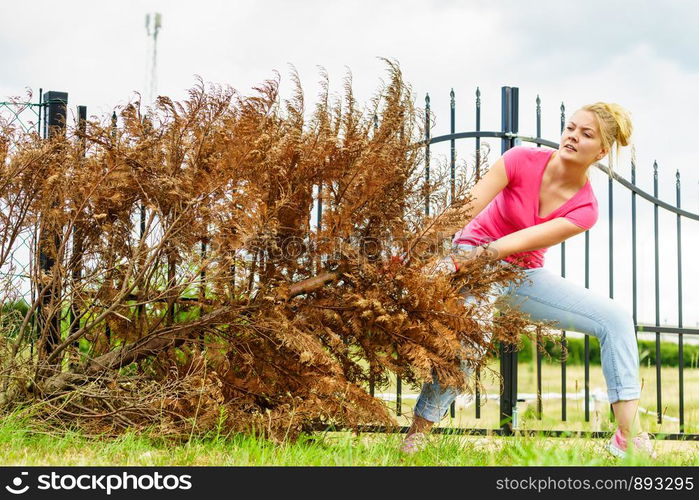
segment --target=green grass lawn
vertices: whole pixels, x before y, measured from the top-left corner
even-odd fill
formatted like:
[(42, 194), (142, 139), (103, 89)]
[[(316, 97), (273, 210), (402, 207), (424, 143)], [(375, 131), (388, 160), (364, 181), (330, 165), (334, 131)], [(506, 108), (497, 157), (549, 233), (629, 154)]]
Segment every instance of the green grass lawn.
[[(365, 433), (358, 436), (347, 432), (319, 433), (301, 437), (297, 442), (280, 444), (243, 435), (196, 438), (182, 444), (128, 433), (119, 438), (89, 438), (76, 432), (59, 436), (43, 433), (28, 422), (9, 416), (0, 421), (0, 465), (129, 465), (152, 466), (185, 465), (255, 465), (389, 466), (412, 465), (429, 466), (484, 465), (699, 465), (699, 442), (656, 440), (657, 461), (632, 456), (620, 461), (605, 452), (606, 439), (565, 438), (432, 435), (430, 447), (415, 456), (406, 457), (397, 452), (402, 435)], [(520, 427), (530, 429), (584, 430), (611, 431), (615, 426), (609, 419), (609, 405), (600, 404), (589, 422), (584, 422), (583, 400), (568, 400), (568, 422), (560, 421), (561, 400), (545, 401), (543, 420), (536, 419), (535, 402), (521, 407)], [(443, 422), (443, 427), (458, 425), (464, 427), (497, 428), (499, 402), (490, 400), (483, 406), (481, 419), (475, 419), (473, 406), (459, 409), (456, 419)], [(699, 385), (699, 370), (686, 370), (685, 375), (687, 432), (697, 432), (699, 393), (690, 389)], [(667, 403), (666, 416), (676, 416), (677, 370), (663, 370), (663, 389)], [(641, 405), (655, 412), (655, 368), (643, 366), (642, 373), (645, 383)], [(544, 363), (542, 381), (544, 392), (560, 392), (560, 366)], [(529, 364), (519, 366), (520, 393), (535, 392), (535, 372)], [(666, 420), (662, 425), (655, 424), (655, 415), (642, 415), (644, 429), (654, 432), (677, 432), (677, 423)], [(568, 366), (568, 392), (583, 390), (583, 366)], [(408, 424), (416, 392), (404, 386), (403, 414), (398, 423)], [(600, 368), (593, 366), (591, 370), (591, 388), (604, 387)], [(489, 380), (489, 394), (497, 394), (495, 380)], [(387, 401), (392, 408), (396, 402)]]
[(617, 460), (604, 451), (604, 440), (569, 438), (513, 437), (463, 437), (444, 435), (434, 435), (430, 446), (418, 454), (408, 457), (402, 456), (397, 450), (401, 436), (380, 434), (319, 433), (304, 437), (294, 443), (278, 444), (242, 435), (204, 439), (195, 439), (181, 445), (129, 434), (116, 439), (89, 439), (78, 434), (55, 436), (27, 432), (18, 422), (6, 419), (0, 427), (0, 461), (3, 465), (82, 466), (216, 466), (220, 465), (253, 466), (271, 465), (304, 466), (310, 465), (323, 466), (390, 466), (413, 465), (426, 466), (521, 465), (699, 465), (699, 452), (695, 443), (665, 441), (656, 444), (660, 459), (654, 462), (644, 458), (631, 456), (624, 460)]

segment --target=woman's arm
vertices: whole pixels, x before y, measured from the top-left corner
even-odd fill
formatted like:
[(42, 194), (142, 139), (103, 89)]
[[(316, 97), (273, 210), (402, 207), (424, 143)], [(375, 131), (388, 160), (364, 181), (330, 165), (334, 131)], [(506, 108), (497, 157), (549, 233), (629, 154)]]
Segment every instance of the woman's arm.
[[(506, 171), (503, 157), (500, 157), (488, 170), (484, 176), (474, 185), (470, 192), (471, 201), (458, 209), (448, 209), (443, 215), (445, 218), (450, 217), (454, 217), (459, 221), (458, 226), (445, 228), (440, 226), (441, 234), (437, 235), (433, 231), (429, 231), (422, 236), (422, 240), (429, 240), (434, 236), (438, 236), (443, 237), (447, 234), (453, 234), (460, 230), (474, 218), (494, 199), (496, 195), (506, 187), (509, 182)], [(454, 210), (455, 213), (450, 212)]]
[(502, 237), (488, 245), (488, 253), (490, 258), (497, 259), (502, 259), (516, 253), (537, 250), (550, 247), (586, 230), (578, 226), (567, 219), (560, 216), (544, 223), (536, 225), (514, 232)]
[(506, 171), (503, 157), (500, 157), (490, 168), (484, 176), (475, 184), (470, 193), (473, 199), (467, 206), (467, 211), (469, 215), (464, 225), (477, 216), (495, 197), (501, 191), (506, 187), (509, 181)]

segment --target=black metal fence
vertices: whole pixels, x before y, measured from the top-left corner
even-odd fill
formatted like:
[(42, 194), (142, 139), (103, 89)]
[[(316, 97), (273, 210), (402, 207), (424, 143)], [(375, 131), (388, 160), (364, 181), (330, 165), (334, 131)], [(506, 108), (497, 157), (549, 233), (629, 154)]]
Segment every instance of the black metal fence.
[[(614, 212), (613, 183), (617, 182), (630, 193), (631, 224), (632, 296), (633, 319), (637, 332), (655, 332), (655, 347), (657, 422), (663, 423), (661, 334), (677, 335), (679, 388), (679, 432), (663, 434), (665, 439), (684, 439), (699, 440), (699, 434), (685, 432), (684, 335), (699, 335), (699, 328), (687, 328), (683, 326), (682, 242), (682, 220), (699, 221), (699, 215), (682, 209), (680, 173), (676, 173), (676, 203), (672, 205), (658, 199), (658, 164), (654, 163), (654, 190), (652, 195), (640, 189), (636, 184), (636, 164), (632, 159), (630, 182), (615, 172), (610, 175), (609, 168), (599, 163), (594, 165), (608, 176), (609, 297), (614, 299)], [(430, 181), (431, 146), (448, 141), (450, 145), (449, 161), (450, 189), (453, 197), (456, 179), (456, 140), (475, 139), (475, 176), (479, 179), (482, 154), (481, 149), (481, 138), (501, 139), (501, 153), (523, 142), (559, 149), (559, 143), (541, 138), (541, 100), (536, 97), (536, 137), (519, 134), (519, 89), (515, 87), (502, 87), (501, 131), (481, 131), (481, 91), (476, 89), (475, 116), (475, 131), (455, 132), (455, 96), (452, 89), (450, 97), (450, 134), (432, 137), (430, 133), (430, 96), (425, 98), (425, 180)], [(655, 324), (641, 324), (637, 322), (638, 302), (638, 250), (637, 245), (638, 225), (636, 204), (639, 197), (653, 205), (654, 253)], [(677, 273), (677, 299), (678, 326), (660, 325), (659, 209), (676, 215)], [(517, 380), (518, 353), (500, 350), (500, 373), (503, 383), (503, 390), (500, 399), (500, 427), (495, 429), (475, 428), (442, 429), (447, 432), (481, 434), (489, 433), (511, 435), (517, 427), (517, 405), (518, 401)], [(590, 422), (590, 336), (584, 335), (584, 417), (586, 422)], [(562, 330), (562, 354), (560, 362), (561, 380), (561, 421), (567, 421), (566, 367), (567, 363), (565, 354), (567, 342), (566, 332)], [(537, 384), (537, 418), (542, 419), (542, 354), (537, 350), (536, 362)], [(585, 231), (584, 275), (586, 288), (590, 287), (590, 231)], [(561, 258), (561, 276), (566, 277), (566, 245), (563, 241), (559, 246)], [(482, 401), (478, 389), (475, 393), (475, 417), (480, 420)], [(397, 413), (401, 413), (401, 384), (398, 378), (396, 399)], [(561, 103), (560, 124), (561, 134), (565, 125), (565, 106)], [(571, 431), (550, 430), (545, 433), (552, 436), (570, 435)], [(607, 433), (587, 432), (583, 435), (601, 436)], [(429, 201), (426, 201), (425, 214), (430, 214)], [(451, 416), (455, 417), (455, 407), (452, 403)]]

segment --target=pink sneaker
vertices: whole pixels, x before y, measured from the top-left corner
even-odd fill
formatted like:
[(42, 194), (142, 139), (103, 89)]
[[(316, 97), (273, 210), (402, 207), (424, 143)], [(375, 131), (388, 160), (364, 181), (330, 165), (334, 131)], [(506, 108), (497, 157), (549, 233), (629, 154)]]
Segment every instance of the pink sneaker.
[[(633, 446), (633, 450), (637, 453), (648, 456), (653, 459), (658, 458), (654, 451), (648, 434), (644, 432), (639, 434), (632, 439)], [(623, 436), (619, 428), (616, 432), (608, 444), (607, 448), (610, 453), (619, 458), (626, 458), (628, 442)]]
[(419, 432), (415, 432), (407, 436), (403, 442), (400, 448), (401, 452), (407, 455), (411, 455), (419, 452), (423, 450), (427, 445), (428, 441), (428, 437), (425, 433)]

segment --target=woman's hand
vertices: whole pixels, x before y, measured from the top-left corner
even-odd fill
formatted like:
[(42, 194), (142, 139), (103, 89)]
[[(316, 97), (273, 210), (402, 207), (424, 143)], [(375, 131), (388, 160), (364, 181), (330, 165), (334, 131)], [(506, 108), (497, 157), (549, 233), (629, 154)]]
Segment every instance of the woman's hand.
[(426, 271), (427, 275), (434, 276), (441, 274), (451, 274), (459, 271), (464, 264), (469, 261), (475, 259), (484, 258), (488, 260), (497, 260), (497, 249), (490, 245), (480, 245), (468, 250), (458, 250), (439, 260), (436, 264)]
[[(451, 274), (459, 271), (462, 266), (470, 260), (484, 258), (487, 260), (498, 260), (498, 249), (490, 243), (474, 247), (468, 250), (458, 250), (439, 260), (425, 269), (425, 274), (432, 277), (442, 274)], [(388, 274), (395, 275), (397, 271), (409, 263), (410, 259), (405, 255), (399, 256), (391, 256), (390, 260), (381, 267), (381, 274)]]

